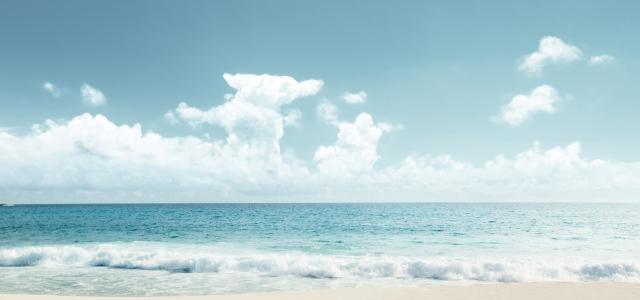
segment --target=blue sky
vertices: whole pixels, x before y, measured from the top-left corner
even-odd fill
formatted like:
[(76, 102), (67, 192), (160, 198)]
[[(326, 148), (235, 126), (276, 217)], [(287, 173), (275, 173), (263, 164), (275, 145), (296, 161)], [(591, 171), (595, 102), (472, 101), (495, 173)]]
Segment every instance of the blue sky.
[[(635, 82), (640, 70), (637, 1), (534, 1), (405, 1), (399, 4), (381, 1), (125, 1), (4, 1), (0, 7), (0, 126), (7, 138), (0, 140), (6, 179), (0, 186), (0, 194), (4, 202), (89, 201), (126, 201), (136, 195), (142, 201), (169, 201), (177, 196), (194, 201), (329, 201), (404, 200), (411, 201), (486, 200), (579, 201), (592, 194), (590, 180), (606, 181), (592, 201), (634, 200), (638, 196), (640, 131), (638, 93)], [(116, 126), (139, 124), (142, 131), (182, 142), (190, 135), (202, 143), (223, 143), (217, 151), (229, 145), (229, 136), (240, 135), (241, 145), (260, 148), (251, 155), (228, 158), (230, 171), (206, 171), (219, 163), (193, 169), (194, 158), (181, 166), (134, 160), (142, 152), (129, 144), (109, 153), (109, 146), (76, 134), (67, 123), (87, 112), (93, 125), (98, 114)], [(228, 111), (195, 116), (179, 114), (179, 102), (204, 112), (233, 100), (252, 102), (252, 96), (225, 99), (224, 95), (241, 90), (232, 88), (222, 74), (271, 74), (274, 78), (254, 79), (271, 86), (281, 84), (277, 76), (290, 76), (297, 84), (309, 80), (322, 81), (322, 87), (287, 90), (295, 94), (304, 89), (303, 96), (268, 107), (277, 120), (294, 111), (299, 117), (290, 125), (282, 126), (283, 135), (272, 140), (252, 140), (271, 131), (253, 124), (255, 115), (230, 124)], [(366, 146), (341, 140), (342, 124), (355, 123), (362, 112), (373, 120), (361, 119), (369, 134)], [(464, 168), (448, 162), (443, 173), (428, 173), (441, 162), (423, 161), (415, 174), (406, 173), (408, 157), (446, 157)], [(48, 118), (69, 132), (55, 141), (42, 140)], [(518, 166), (518, 154), (539, 153), (534, 175)], [(573, 143), (579, 143), (578, 159), (548, 164), (554, 148), (571, 157)], [(519, 94), (525, 106), (511, 105), (512, 113), (527, 115), (520, 121), (500, 117)], [(351, 105), (341, 98), (346, 91), (367, 93), (365, 102)], [(486, 170), (501, 154), (513, 163), (507, 171)], [(317, 111), (322, 104), (335, 106), (339, 116), (331, 121)], [(531, 69), (520, 67), (534, 51), (543, 57)], [(149, 169), (174, 175), (168, 182), (152, 178)], [(388, 191), (362, 194), (389, 180), (394, 181)], [(513, 187), (496, 197), (491, 185)], [(275, 167), (264, 156), (264, 152), (277, 151)], [(545, 37), (554, 38), (547, 50), (538, 47)], [(167, 151), (167, 157), (182, 157), (186, 150)], [(88, 132), (93, 138), (123, 133)], [(160, 196), (153, 194), (166, 185), (175, 186)], [(330, 158), (321, 159), (320, 149), (331, 149)], [(35, 174), (52, 174), (60, 178), (52, 181)], [(74, 146), (65, 151), (46, 143)], [(73, 162), (83, 161), (93, 167), (74, 166)], [(340, 168), (328, 172), (327, 165), (346, 165)], [(34, 131), (32, 124), (41, 124), (41, 132)], [(335, 177), (339, 173), (339, 183), (326, 181)], [(559, 177), (552, 183), (544, 182), (551, 176)], [(118, 166), (139, 165), (138, 170)], [(268, 181), (252, 175), (264, 173)], [(15, 145), (38, 148), (27, 151)], [(48, 92), (42, 85), (52, 83)], [(567, 189), (567, 181), (577, 186)], [(579, 174), (591, 174), (587, 180)], [(174, 119), (165, 118), (172, 111)]]

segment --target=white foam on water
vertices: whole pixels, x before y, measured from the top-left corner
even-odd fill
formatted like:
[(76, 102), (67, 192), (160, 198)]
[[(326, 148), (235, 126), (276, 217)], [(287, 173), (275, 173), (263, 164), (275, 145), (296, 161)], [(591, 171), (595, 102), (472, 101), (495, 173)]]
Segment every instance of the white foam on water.
[(120, 269), (157, 270), (182, 273), (243, 273), (269, 277), (292, 276), (306, 278), (329, 278), (370, 279), (383, 278), (406, 279), (424, 279), (450, 281), (515, 282), (540, 281), (581, 281), (600, 280), (623, 281), (640, 281), (640, 261), (633, 259), (604, 259), (565, 257), (530, 257), (520, 256), (492, 258), (486, 257), (464, 257), (378, 256), (357, 256), (299, 253), (267, 253), (261, 252), (232, 254), (219, 252), (214, 248), (181, 246), (183, 247), (166, 247), (155, 244), (105, 244), (74, 246), (51, 246), (0, 248), (0, 267), (102, 267)]

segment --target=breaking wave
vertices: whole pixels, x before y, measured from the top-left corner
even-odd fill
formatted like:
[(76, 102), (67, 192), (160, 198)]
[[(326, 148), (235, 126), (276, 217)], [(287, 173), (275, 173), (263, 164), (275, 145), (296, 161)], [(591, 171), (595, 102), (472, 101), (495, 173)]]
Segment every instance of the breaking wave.
[(103, 267), (119, 269), (158, 270), (171, 272), (192, 273), (217, 273), (234, 272), (247, 273), (259, 276), (293, 276), (309, 278), (369, 278), (424, 279), (454, 281), (518, 282), (529, 281), (581, 281), (600, 280), (623, 281), (640, 281), (640, 263), (636, 260), (612, 261), (600, 261), (574, 258), (560, 259), (514, 257), (497, 259), (493, 258), (387, 256), (347, 256), (316, 254), (289, 253), (218, 254), (212, 249), (198, 249), (194, 251), (153, 246), (140, 247), (123, 244), (101, 244), (89, 246), (53, 246), (0, 248), (0, 267)]

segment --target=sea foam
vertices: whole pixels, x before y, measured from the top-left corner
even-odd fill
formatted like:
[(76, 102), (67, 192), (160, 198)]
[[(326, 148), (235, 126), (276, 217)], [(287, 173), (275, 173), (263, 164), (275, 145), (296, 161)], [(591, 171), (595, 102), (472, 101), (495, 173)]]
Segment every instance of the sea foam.
[(277, 277), (282, 276), (292, 276), (310, 278), (369, 278), (421, 279), (457, 281), (512, 282), (537, 281), (581, 281), (600, 280), (623, 281), (640, 281), (640, 262), (632, 259), (618, 260), (601, 260), (581, 258), (517, 257), (484, 258), (472, 257), (447, 257), (393, 256), (350, 256), (323, 254), (307, 254), (290, 252), (226, 254), (216, 253), (215, 248), (197, 247), (193, 250), (184, 250), (190, 247), (175, 248), (151, 245), (110, 244), (79, 246), (51, 246), (0, 248), (0, 266), (9, 267), (103, 267), (118, 269), (158, 270), (170, 272), (189, 273), (246, 273), (251, 275)]

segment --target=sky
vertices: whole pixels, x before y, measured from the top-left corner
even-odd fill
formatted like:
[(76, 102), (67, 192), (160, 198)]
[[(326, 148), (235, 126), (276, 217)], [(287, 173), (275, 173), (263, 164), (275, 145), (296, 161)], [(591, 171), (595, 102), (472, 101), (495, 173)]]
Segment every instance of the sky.
[(381, 201), (638, 202), (640, 198), (640, 93), (636, 87), (640, 72), (639, 1), (628, 1), (261, 1), (7, 1), (0, 5), (0, 203), (177, 202), (338, 202)]

